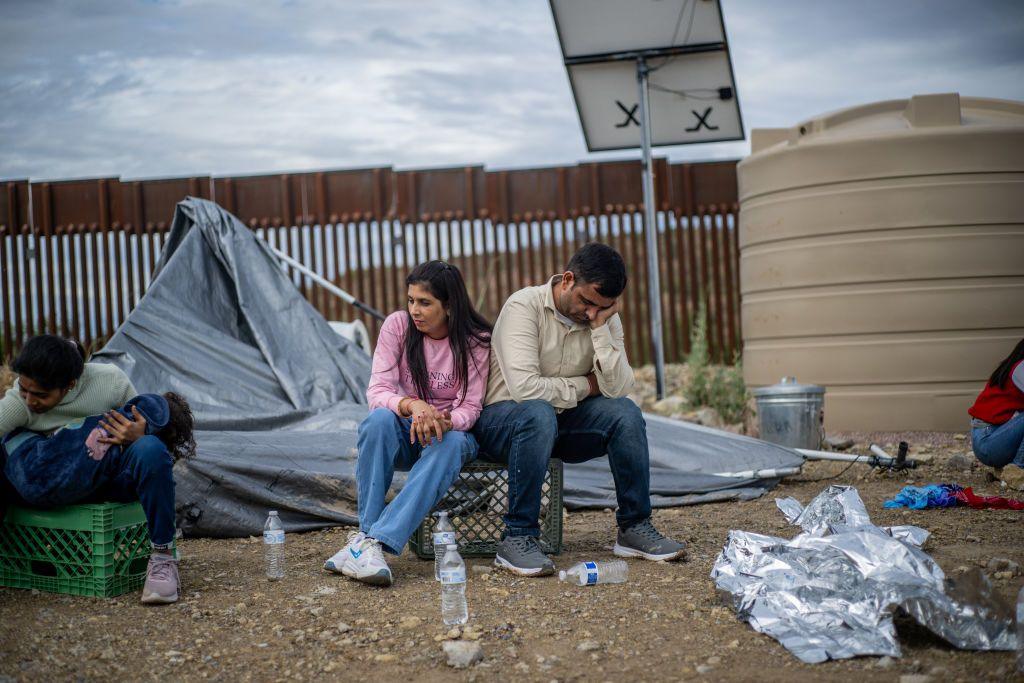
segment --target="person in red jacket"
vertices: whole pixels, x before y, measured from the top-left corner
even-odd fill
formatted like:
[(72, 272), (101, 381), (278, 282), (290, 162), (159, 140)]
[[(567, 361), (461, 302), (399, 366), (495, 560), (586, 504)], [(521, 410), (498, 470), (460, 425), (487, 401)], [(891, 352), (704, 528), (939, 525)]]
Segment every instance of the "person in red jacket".
[(1003, 480), (1011, 479), (1024, 482), (1024, 470), (1016, 473), (1023, 476), (1007, 476), (1006, 469), (1018, 470), (1024, 467), (1024, 340), (1023, 338), (993, 372), (986, 386), (968, 411), (972, 418), (972, 444), (975, 455), (983, 464), (997, 468), (1004, 468)]

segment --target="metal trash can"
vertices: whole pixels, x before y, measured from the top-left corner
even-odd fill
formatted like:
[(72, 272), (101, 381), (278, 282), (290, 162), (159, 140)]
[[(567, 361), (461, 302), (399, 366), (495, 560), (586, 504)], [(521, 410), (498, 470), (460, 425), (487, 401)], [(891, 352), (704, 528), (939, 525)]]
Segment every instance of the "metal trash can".
[(777, 384), (752, 390), (756, 400), (760, 427), (760, 439), (792, 448), (819, 449), (824, 439), (823, 419), (823, 406), (825, 390), (824, 386), (800, 384), (794, 377), (785, 377)]

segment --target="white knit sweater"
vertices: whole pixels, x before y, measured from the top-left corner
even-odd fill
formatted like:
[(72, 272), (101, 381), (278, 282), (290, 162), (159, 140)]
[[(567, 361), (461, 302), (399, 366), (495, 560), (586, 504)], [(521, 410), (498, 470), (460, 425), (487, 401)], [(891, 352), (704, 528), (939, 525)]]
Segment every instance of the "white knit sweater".
[(100, 414), (123, 405), (137, 393), (131, 382), (122, 370), (113, 365), (97, 363), (86, 363), (81, 377), (60, 403), (52, 409), (42, 414), (33, 413), (19, 394), (19, 382), (15, 384), (0, 401), (0, 437), (19, 427), (45, 433), (50, 433), (74, 421), (90, 416)]

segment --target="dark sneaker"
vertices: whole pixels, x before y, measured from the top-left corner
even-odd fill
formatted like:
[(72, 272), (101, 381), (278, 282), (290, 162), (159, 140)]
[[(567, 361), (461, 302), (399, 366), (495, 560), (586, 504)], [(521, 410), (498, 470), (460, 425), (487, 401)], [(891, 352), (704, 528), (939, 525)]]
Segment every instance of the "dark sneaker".
[(507, 569), (516, 574), (524, 576), (541, 576), (554, 574), (555, 565), (553, 561), (544, 554), (535, 538), (531, 536), (508, 536), (500, 542), (495, 559), (495, 565)]
[(142, 593), (141, 602), (145, 604), (167, 604), (176, 602), (178, 598), (179, 579), (178, 570), (178, 560), (170, 555), (153, 552), (150, 557), (147, 569), (147, 574)]
[(678, 542), (664, 536), (655, 528), (650, 519), (635, 524), (624, 531), (620, 529), (617, 536), (617, 541), (613, 549), (614, 555), (622, 557), (637, 557), (654, 561), (667, 561), (686, 558), (686, 544)]

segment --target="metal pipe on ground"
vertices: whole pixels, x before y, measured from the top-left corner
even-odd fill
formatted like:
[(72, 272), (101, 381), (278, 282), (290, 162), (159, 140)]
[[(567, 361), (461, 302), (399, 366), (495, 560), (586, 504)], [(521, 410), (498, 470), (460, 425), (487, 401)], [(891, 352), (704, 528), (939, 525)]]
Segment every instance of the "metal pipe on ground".
[(899, 456), (893, 457), (876, 444), (870, 444), (869, 449), (873, 455), (863, 455), (840, 453), (808, 449), (793, 449), (809, 460), (827, 460), (847, 462), (862, 462), (871, 466), (883, 467), (895, 469), (917, 468), (917, 461), (906, 458), (907, 448), (906, 442), (900, 442)]
[(769, 468), (736, 472), (713, 473), (711, 476), (725, 477), (741, 479), (762, 479), (779, 478), (792, 475), (800, 474), (802, 467), (777, 468)]
[[(916, 468), (918, 462), (906, 458), (907, 447), (905, 443), (901, 442), (899, 455), (895, 457), (890, 455), (876, 443), (869, 446), (872, 455), (864, 455), (840, 453), (808, 449), (793, 449), (808, 460), (826, 460), (855, 463), (860, 462), (873, 467), (881, 467), (895, 469)], [(736, 472), (713, 473), (714, 476), (745, 479), (782, 477), (799, 474), (802, 467), (791, 467), (789, 468), (774, 468)]]

